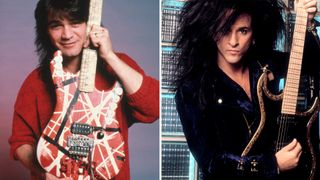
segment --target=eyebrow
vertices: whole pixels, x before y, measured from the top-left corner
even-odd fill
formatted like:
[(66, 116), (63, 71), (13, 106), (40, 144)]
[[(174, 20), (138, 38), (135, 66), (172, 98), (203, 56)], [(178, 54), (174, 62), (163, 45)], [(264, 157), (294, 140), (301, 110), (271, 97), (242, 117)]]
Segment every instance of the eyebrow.
[(251, 29), (253, 28), (249, 25), (250, 26), (242, 26), (236, 27), (237, 30), (244, 29)]
[(57, 24), (61, 22), (62, 21), (56, 20), (58, 19), (55, 19), (48, 21), (48, 26), (52, 25), (53, 24)]
[(236, 28), (238, 29), (251, 29), (251, 27), (247, 26), (243, 26), (241, 27)]

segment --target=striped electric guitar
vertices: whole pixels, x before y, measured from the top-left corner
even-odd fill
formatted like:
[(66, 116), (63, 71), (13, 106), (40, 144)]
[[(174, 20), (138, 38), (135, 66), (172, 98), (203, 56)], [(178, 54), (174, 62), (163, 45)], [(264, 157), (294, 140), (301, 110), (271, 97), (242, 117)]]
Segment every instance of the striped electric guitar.
[(263, 72), (258, 81), (257, 90), (261, 115), (260, 123), (258, 128), (251, 140), (243, 151), (242, 156), (246, 156), (247, 155), (258, 138), (264, 126), (266, 118), (266, 114), (263, 99), (263, 94), (274, 101), (278, 101), (282, 99), (281, 115), (278, 117), (277, 122), (279, 126), (278, 137), (276, 143), (276, 151), (278, 151), (293, 140), (293, 138), (300, 137), (307, 143), (302, 144), (303, 148), (303, 153), (304, 159), (297, 168), (307, 170), (306, 179), (312, 180), (314, 179), (317, 165), (317, 155), (310, 136), (312, 125), (315, 121), (318, 115), (320, 108), (320, 102), (317, 96), (312, 106), (305, 112), (297, 112), (297, 104), (301, 70), (304, 47), (308, 14), (299, 2), (295, 3), (296, 17), (290, 56), (286, 81), (285, 85), (284, 92), (278, 95), (273, 94), (267, 89), (267, 84), (270, 73), (266, 66), (263, 68)]
[[(72, 179), (103, 179), (107, 180), (112, 178), (118, 174), (125, 160), (124, 143), (120, 130), (119, 123), (116, 119), (116, 111), (122, 96), (123, 90), (119, 83), (116, 81), (112, 88), (106, 91), (96, 89), (94, 85), (97, 60), (97, 51), (89, 48), (83, 50), (80, 73), (74, 74), (63, 71), (62, 60), (63, 62), (61, 51), (56, 52), (50, 66), (53, 81), (56, 87), (56, 96), (57, 100), (55, 109), (53, 114), (42, 134), (37, 145), (37, 159), (44, 170), (58, 177), (72, 177)], [(90, 0), (89, 19), (87, 25), (87, 34), (92, 24), (100, 25), (101, 21), (102, 7), (102, 0)]]

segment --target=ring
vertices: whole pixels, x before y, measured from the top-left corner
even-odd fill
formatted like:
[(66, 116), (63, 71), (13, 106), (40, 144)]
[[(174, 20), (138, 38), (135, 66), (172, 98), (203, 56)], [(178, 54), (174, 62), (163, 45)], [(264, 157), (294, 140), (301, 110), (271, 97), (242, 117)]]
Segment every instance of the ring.
[(98, 33), (96, 31), (94, 34), (95, 37), (98, 37)]

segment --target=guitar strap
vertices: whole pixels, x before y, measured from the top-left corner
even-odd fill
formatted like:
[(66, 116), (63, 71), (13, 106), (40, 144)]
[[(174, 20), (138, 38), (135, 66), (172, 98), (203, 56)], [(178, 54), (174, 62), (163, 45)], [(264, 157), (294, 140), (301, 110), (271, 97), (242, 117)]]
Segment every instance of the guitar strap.
[(59, 84), (55, 84), (56, 89), (57, 88), (65, 86), (75, 82), (77, 79), (78, 78), (74, 77), (72, 78), (71, 78), (62, 82)]
[[(66, 124), (71, 111), (72, 111), (73, 106), (77, 101), (80, 93), (81, 92), (77, 89), (69, 106), (61, 124), (56, 136), (54, 140), (49, 137), (46, 135), (44, 135), (44, 139), (55, 146), (62, 152), (69, 157), (71, 157), (69, 151), (68, 152), (65, 148), (58, 144), (58, 141)], [(75, 82), (76, 78), (75, 77), (62, 82), (63, 86), (70, 84), (74, 82)]]
[(77, 101), (80, 93), (79, 89), (76, 89), (75, 93), (72, 100), (71, 101), (68, 108), (66, 113), (60, 126), (59, 131), (58, 131), (54, 141), (57, 143), (65, 126), (67, 122), (69, 116), (74, 105)]
[(69, 151), (67, 151), (64, 147), (60, 145), (55, 141), (48, 136), (46, 135), (44, 135), (43, 138), (48, 142), (53, 145), (57, 147), (59, 151), (60, 151), (66, 155), (71, 158), (74, 158), (70, 155)]

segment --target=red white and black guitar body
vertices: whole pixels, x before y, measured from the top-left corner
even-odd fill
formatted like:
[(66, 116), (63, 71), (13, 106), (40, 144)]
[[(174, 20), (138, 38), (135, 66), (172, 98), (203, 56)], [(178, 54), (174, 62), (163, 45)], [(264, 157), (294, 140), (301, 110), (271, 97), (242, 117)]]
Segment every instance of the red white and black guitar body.
[(56, 93), (57, 103), (53, 114), (42, 134), (39, 140), (37, 148), (37, 159), (44, 170), (58, 177), (71, 177), (75, 179), (110, 179), (116, 175), (120, 170), (125, 160), (124, 143), (119, 126), (119, 122), (115, 119), (116, 115), (116, 110), (123, 94), (123, 89), (117, 81), (108, 91), (101, 91), (94, 88), (94, 91), (90, 93), (80, 91), (78, 86), (79, 80), (79, 73), (75, 74), (63, 71), (62, 63), (63, 59), (59, 50), (55, 54), (50, 66), (53, 80), (56, 87)]

